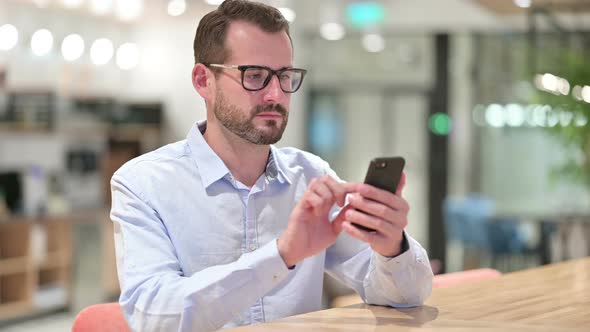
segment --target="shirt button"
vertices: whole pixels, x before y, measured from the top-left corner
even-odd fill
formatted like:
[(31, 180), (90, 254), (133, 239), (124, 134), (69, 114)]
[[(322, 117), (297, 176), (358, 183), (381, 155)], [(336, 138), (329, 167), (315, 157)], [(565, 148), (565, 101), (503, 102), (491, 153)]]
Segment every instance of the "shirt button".
[(250, 251), (254, 251), (258, 248), (254, 245), (252, 245), (249, 247)]

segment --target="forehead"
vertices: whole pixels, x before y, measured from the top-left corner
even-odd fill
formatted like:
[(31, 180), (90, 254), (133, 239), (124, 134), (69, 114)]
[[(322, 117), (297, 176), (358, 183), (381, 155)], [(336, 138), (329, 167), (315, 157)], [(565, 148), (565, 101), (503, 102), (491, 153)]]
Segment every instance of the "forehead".
[(267, 33), (253, 24), (242, 21), (235, 21), (230, 24), (227, 32), (225, 44), (230, 53), (226, 63), (230, 64), (247, 65), (258, 65), (267, 66), (276, 69), (289, 66), (292, 66), (292, 47), (289, 37), (285, 31)]

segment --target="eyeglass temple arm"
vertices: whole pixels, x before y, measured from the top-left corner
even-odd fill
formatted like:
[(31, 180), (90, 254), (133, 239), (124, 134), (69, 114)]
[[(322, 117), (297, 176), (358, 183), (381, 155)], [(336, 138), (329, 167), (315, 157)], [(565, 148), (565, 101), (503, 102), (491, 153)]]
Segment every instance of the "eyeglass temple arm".
[(237, 69), (238, 69), (239, 66), (237, 65), (230, 65), (214, 64), (209, 64), (210, 67), (222, 68)]

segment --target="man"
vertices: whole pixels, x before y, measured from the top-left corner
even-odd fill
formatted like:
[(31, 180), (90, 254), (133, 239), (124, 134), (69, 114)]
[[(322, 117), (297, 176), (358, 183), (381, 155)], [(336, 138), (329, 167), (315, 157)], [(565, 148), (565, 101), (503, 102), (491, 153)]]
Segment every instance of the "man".
[[(237, 0), (228, 0), (200, 21), (194, 45), (196, 63), (192, 73), (193, 86), (206, 102), (207, 120), (193, 126), (186, 140), (171, 144), (128, 162), (112, 178), (113, 205), (111, 215), (115, 228), (118, 269), (122, 290), (120, 303), (132, 329), (140, 331), (206, 331), (272, 320), (321, 309), (323, 274), (327, 272), (355, 290), (367, 303), (403, 307), (421, 305), (431, 292), (432, 275), (425, 250), (403, 230), (407, 223), (408, 204), (401, 196), (404, 179), (396, 195), (361, 183), (347, 183), (339, 180), (326, 162), (315, 156), (292, 148), (278, 149), (271, 145), (279, 140), (287, 124), (290, 97), (301, 85), (305, 70), (292, 67), (293, 52), (287, 22), (276, 9), (259, 3)], [(350, 222), (373, 228), (378, 232), (363, 232)]]

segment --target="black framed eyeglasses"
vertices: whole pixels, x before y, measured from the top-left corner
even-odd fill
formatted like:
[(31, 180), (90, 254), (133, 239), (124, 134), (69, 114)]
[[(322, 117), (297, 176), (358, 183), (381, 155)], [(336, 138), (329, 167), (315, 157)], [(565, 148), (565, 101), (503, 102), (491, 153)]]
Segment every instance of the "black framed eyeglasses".
[(286, 93), (295, 93), (300, 87), (307, 70), (299, 68), (283, 68), (275, 71), (268, 67), (252, 65), (235, 65), (209, 64), (208, 66), (216, 68), (233, 69), (241, 70), (241, 81), (243, 88), (249, 91), (258, 91), (264, 89), (269, 84), (274, 74), (278, 77), (280, 84), (281, 90)]

